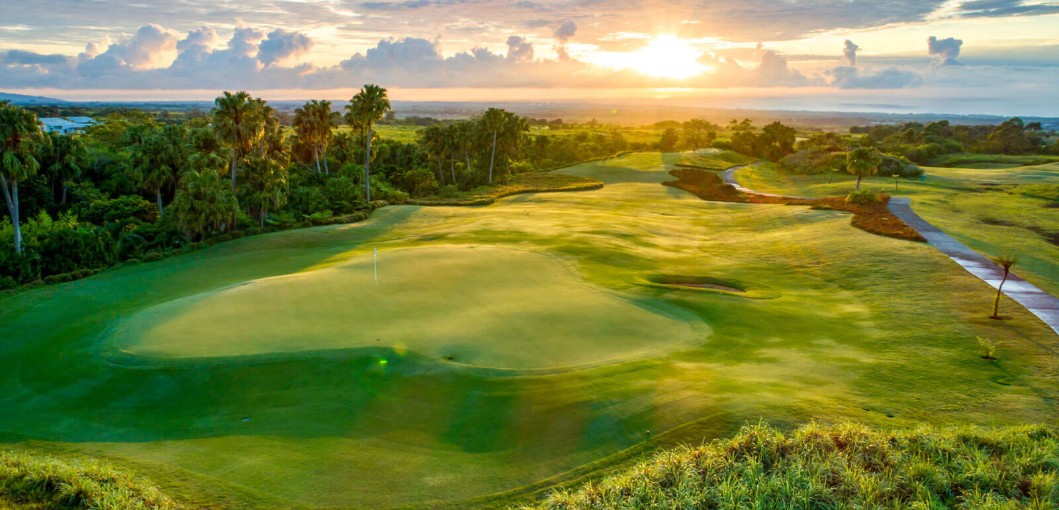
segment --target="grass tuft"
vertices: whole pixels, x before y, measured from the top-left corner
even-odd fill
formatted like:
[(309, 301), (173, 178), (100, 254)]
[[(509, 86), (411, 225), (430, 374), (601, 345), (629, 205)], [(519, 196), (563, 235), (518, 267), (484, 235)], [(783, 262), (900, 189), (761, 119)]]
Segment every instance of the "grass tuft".
[(95, 460), (87, 459), (77, 459), (69, 460), (12, 451), (0, 451), (0, 508), (27, 509), (90, 509), (107, 510), (130, 509), (157, 510), (178, 508), (175, 503), (150, 482)]
[(850, 423), (827, 425), (812, 423), (786, 435), (764, 424), (746, 425), (733, 437), (698, 447), (682, 447), (667, 451), (603, 481), (588, 484), (575, 491), (556, 491), (535, 509), (618, 508), (1015, 508), (1055, 508), (1059, 503), (1059, 437), (1049, 428), (1038, 426), (986, 429), (969, 427), (945, 429), (922, 426), (913, 430), (894, 431), (876, 430)]

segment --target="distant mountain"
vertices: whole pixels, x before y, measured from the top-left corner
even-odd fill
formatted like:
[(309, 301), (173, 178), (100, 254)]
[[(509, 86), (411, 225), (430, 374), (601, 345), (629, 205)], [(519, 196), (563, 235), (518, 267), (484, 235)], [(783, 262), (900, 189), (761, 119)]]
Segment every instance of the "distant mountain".
[(70, 102), (63, 100), (54, 98), (38, 96), (33, 96), (0, 92), (0, 101), (9, 101), (15, 105), (44, 105), (67, 104)]

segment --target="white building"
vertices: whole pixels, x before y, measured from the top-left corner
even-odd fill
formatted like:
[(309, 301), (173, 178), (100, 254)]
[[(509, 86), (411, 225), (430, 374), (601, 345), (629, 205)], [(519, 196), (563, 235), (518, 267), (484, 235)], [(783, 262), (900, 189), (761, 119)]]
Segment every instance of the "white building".
[(90, 117), (71, 117), (69, 118), (40, 118), (39, 121), (44, 132), (56, 132), (62, 134), (68, 134), (82, 131), (87, 128), (98, 123)]

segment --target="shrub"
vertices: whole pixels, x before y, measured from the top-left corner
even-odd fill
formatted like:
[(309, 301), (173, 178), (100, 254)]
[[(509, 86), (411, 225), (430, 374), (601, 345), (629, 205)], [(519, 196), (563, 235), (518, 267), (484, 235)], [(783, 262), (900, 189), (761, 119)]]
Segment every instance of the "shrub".
[(853, 191), (848, 194), (845, 200), (848, 203), (863, 205), (868, 205), (878, 203), (879, 199), (878, 194), (875, 190), (863, 189), (857, 191)]
[(907, 178), (919, 177), (925, 173), (923, 169), (901, 156), (895, 156), (888, 154), (883, 154), (881, 163), (878, 172), (879, 175), (884, 175), (889, 176), (896, 175)]
[(158, 261), (164, 258), (164, 254), (157, 252), (149, 252), (143, 257), (143, 261), (147, 262), (151, 262)]
[(0, 290), (7, 290), (16, 288), (18, 285), (17, 281), (13, 278), (9, 276), (0, 276)]
[(457, 197), (460, 193), (458, 189), (455, 185), (450, 184), (441, 187), (438, 191), (438, 195), (443, 198), (453, 198)]
[(997, 343), (993, 340), (980, 337), (977, 337), (978, 342), (984, 352), (983, 358), (987, 360), (994, 360), (997, 347)]
[(374, 200), (369, 203), (369, 208), (372, 210), (388, 206), (390, 204), (385, 200)]

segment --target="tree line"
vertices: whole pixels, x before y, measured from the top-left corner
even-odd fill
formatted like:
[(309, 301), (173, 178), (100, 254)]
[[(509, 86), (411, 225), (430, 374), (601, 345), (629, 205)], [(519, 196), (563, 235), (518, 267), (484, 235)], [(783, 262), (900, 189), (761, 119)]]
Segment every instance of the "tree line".
[(385, 88), (366, 84), (341, 110), (335, 109), (328, 100), (310, 100), (288, 115), (245, 92), (224, 92), (205, 115), (154, 115), (138, 110), (113, 111), (83, 133), (64, 135), (43, 132), (32, 110), (0, 103), (0, 180), (5, 208), (0, 213), (0, 288), (89, 271), (130, 260), (149, 260), (198, 245), (254, 232), (364, 217), (376, 206), (439, 193), (467, 191), (502, 183), (513, 173), (558, 167), (649, 146), (628, 143), (617, 129), (606, 132), (579, 131), (561, 136), (529, 135), (529, 120), (495, 107), (474, 118), (456, 121), (416, 118), (411, 125), (426, 125), (414, 143), (381, 138), (376, 128), (381, 123), (397, 124)]

